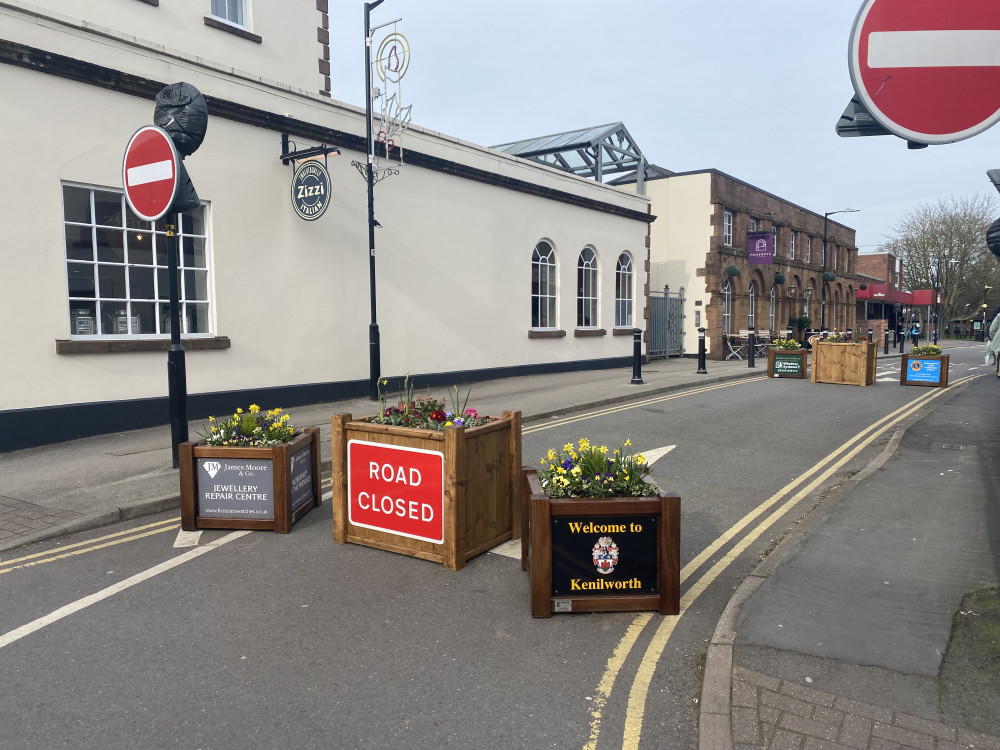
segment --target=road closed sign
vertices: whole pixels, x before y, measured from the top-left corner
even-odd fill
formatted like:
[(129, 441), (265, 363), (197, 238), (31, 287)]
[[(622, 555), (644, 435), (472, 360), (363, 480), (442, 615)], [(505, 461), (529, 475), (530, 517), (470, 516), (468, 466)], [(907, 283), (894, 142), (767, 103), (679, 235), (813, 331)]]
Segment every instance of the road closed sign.
[(350, 439), (347, 446), (348, 470), (348, 520), (354, 525), (439, 544), (444, 542), (443, 504), (444, 464), (444, 453)]

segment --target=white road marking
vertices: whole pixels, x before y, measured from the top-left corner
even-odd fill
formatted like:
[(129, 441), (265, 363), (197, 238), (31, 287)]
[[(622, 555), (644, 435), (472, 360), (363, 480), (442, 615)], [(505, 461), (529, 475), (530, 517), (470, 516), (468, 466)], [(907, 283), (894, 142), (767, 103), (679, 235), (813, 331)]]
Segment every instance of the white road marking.
[(645, 456), (647, 465), (650, 466), (665, 455), (674, 449), (677, 445), (672, 445), (643, 452), (644, 457)]
[(5, 647), (49, 625), (67, 617), (88, 607), (193, 559), (252, 532), (246, 530), (233, 532), (202, 547), (198, 547), (88, 596), (66, 605), (44, 616), (0, 636), (0, 649)]
[(151, 163), (130, 168), (126, 170), (126, 177), (129, 187), (136, 186), (171, 179), (173, 176), (173, 162), (170, 160)]
[(1000, 66), (1000, 31), (992, 30), (939, 30), (872, 32), (868, 39), (868, 67), (873, 68), (898, 68), (985, 67)]
[(521, 539), (511, 539), (490, 550), (491, 553), (497, 554), (515, 559), (520, 560), (521, 556)]
[(197, 547), (202, 533), (202, 530), (191, 531), (187, 531), (180, 529), (173, 544), (173, 548), (180, 548)]

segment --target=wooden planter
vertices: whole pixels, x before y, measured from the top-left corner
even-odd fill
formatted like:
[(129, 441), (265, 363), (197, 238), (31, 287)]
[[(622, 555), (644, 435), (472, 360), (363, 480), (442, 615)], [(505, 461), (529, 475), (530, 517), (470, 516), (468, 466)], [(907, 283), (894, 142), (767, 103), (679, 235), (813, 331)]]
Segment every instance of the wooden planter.
[(877, 347), (871, 342), (840, 343), (826, 342), (817, 340), (813, 347), (813, 358), (811, 374), (812, 382), (843, 384), (866, 386), (875, 382)]
[(498, 421), (474, 428), (446, 427), (442, 432), (354, 421), (349, 413), (332, 416), (332, 448), (333, 534), (335, 543), (354, 543), (441, 563), (449, 570), (460, 570), (468, 560), (519, 534), (520, 507), (517, 501), (520, 478), (521, 412), (508, 410)]
[(269, 530), (288, 534), (294, 522), (321, 503), (319, 429), (306, 428), (288, 443), (267, 447), (252, 448), (209, 446), (201, 442), (183, 442), (178, 445), (182, 528), (189, 531), (208, 528)]
[(803, 379), (807, 377), (807, 367), (808, 351), (804, 349), (796, 350), (785, 350), (769, 348), (767, 356), (767, 376), (777, 378), (792, 378)]
[[(544, 495), (535, 470), (525, 468), (523, 472), (526, 502), (529, 508), (527, 545), (522, 537), (522, 568), (527, 560), (530, 576), (530, 602), (532, 617), (549, 617), (553, 613), (657, 610), (663, 614), (678, 614), (680, 610), (680, 496), (661, 492), (657, 497), (588, 499), (580, 498), (549, 498)], [(601, 554), (612, 542), (614, 555)], [(599, 540), (610, 540), (602, 549)]]
[(923, 355), (901, 354), (900, 385), (906, 385), (936, 387), (946, 387), (948, 383), (950, 355)]

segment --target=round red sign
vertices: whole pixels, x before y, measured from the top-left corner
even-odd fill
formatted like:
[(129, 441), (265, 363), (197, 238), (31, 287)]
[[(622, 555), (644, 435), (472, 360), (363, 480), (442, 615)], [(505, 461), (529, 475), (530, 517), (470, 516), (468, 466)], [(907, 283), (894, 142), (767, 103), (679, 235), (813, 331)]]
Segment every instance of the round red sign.
[(154, 221), (164, 215), (170, 208), (176, 195), (178, 184), (178, 169), (179, 157), (171, 139), (165, 131), (155, 126), (145, 126), (137, 131), (130, 140), (125, 152), (122, 170), (122, 175), (126, 198), (134, 213), (143, 220)]
[(849, 67), (855, 90), (865, 107), (884, 128), (907, 140), (930, 144), (948, 143), (971, 137), (992, 126), (1000, 117), (1000, 4), (994, 0), (865, 0), (859, 12), (850, 36)]

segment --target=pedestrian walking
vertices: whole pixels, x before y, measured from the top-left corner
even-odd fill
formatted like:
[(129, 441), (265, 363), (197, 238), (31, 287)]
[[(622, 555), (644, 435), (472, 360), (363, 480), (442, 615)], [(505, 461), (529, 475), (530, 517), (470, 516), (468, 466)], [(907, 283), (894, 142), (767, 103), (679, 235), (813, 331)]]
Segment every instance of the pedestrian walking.
[(932, 332), (932, 343), (937, 346), (939, 339), (939, 332), (937, 328), (935, 327)]
[(996, 313), (989, 328), (987, 341), (986, 356), (986, 364), (996, 366), (997, 372), (997, 376), (1000, 377), (1000, 306), (998, 306)]

